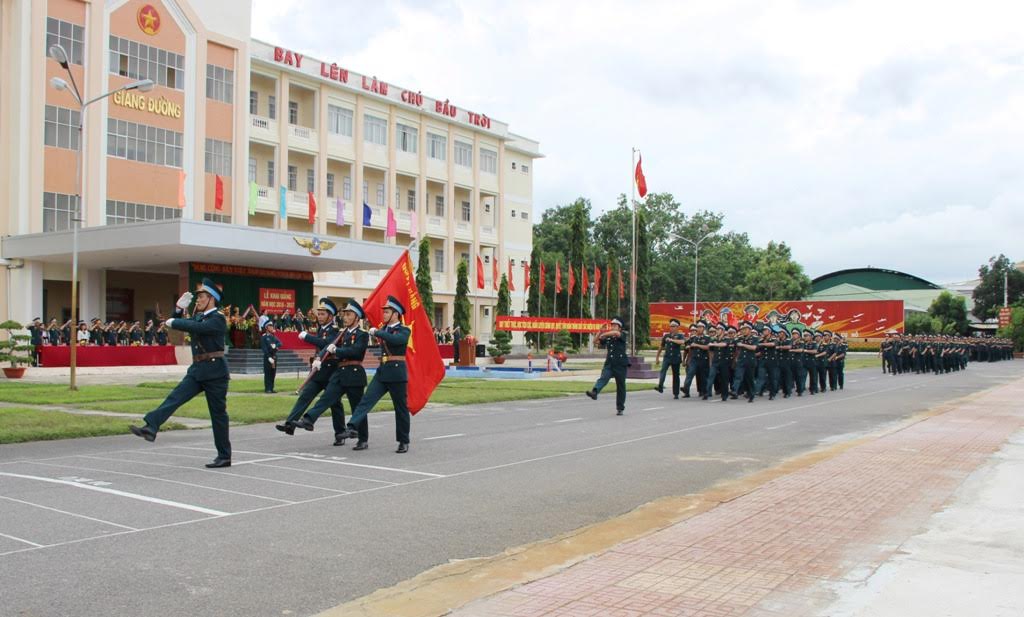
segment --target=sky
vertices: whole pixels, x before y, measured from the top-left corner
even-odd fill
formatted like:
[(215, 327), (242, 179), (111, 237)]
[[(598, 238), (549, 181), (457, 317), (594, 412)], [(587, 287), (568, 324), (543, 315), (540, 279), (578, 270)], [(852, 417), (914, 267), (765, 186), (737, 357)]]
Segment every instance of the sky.
[(918, 0), (701, 0), (647, 1), (481, 0), (348, 2), (335, 0), (253, 0), (252, 36), (424, 94), (508, 123), (511, 131), (539, 141), (544, 158), (533, 163), (535, 222), (543, 210), (585, 196), (598, 214), (614, 206), (617, 196), (632, 189), (632, 148), (640, 149), (649, 191), (672, 193), (687, 213), (708, 210), (724, 213), (726, 229), (748, 233), (755, 246), (783, 240), (811, 278), (839, 269), (873, 266), (905, 271), (940, 284), (975, 278), (978, 266), (999, 253), (1024, 261), (1024, 2)]

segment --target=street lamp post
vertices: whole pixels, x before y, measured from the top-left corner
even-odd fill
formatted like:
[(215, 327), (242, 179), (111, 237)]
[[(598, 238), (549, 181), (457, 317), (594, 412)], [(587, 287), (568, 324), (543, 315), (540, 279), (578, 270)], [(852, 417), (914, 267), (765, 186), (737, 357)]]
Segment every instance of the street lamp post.
[(695, 256), (694, 275), (694, 285), (693, 306), (692, 311), (694, 324), (697, 320), (698, 273), (699, 246), (715, 232), (709, 231), (707, 225), (703, 225), (701, 229), (704, 235), (696, 241), (674, 234), (669, 233), (668, 235), (678, 240), (684, 241), (693, 247)]
[(57, 62), (67, 73), (71, 83), (55, 76), (51, 80), (51, 86), (60, 91), (68, 90), (79, 107), (79, 115), (77, 147), (75, 148), (76, 160), (76, 173), (75, 188), (78, 193), (77, 216), (72, 215), (71, 224), (73, 237), (72, 246), (71, 319), (72, 335), (69, 341), (69, 367), (70, 371), (69, 390), (77, 390), (76, 376), (77, 360), (78, 306), (77, 288), (78, 268), (78, 245), (77, 232), (79, 225), (84, 219), (84, 201), (82, 193), (82, 139), (85, 111), (88, 106), (120, 91), (133, 90), (148, 92), (154, 87), (154, 82), (149, 79), (134, 81), (92, 99), (84, 100), (70, 69), (68, 55), (61, 45), (52, 45), (48, 51), (48, 55)]

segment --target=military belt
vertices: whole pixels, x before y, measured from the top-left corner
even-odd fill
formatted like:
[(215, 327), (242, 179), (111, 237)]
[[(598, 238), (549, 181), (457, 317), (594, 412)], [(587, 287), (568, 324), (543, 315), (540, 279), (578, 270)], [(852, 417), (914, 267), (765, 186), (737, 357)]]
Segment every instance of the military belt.
[(405, 356), (400, 356), (382, 355), (382, 362), (396, 361), (405, 362), (406, 358)]
[(224, 357), (226, 353), (223, 351), (214, 351), (216, 352), (211, 352), (193, 355), (193, 363), (197, 363)]
[(339, 367), (361, 365), (363, 361), (357, 360), (345, 360), (343, 361), (339, 361), (338, 365)]

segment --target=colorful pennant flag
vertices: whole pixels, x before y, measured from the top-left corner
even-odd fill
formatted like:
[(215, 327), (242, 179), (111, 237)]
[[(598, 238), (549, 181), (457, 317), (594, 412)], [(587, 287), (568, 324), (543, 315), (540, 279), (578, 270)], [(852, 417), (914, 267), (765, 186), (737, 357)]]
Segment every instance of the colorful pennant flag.
[(528, 290), (531, 284), (530, 278), (531, 274), (531, 271), (529, 262), (524, 262), (524, 283), (523, 288), (524, 292)]
[(601, 270), (600, 267), (595, 264), (594, 271), (594, 276), (593, 274), (595, 288), (594, 293), (596, 295), (600, 295)]
[(316, 220), (316, 214), (317, 208), (313, 192), (309, 191), (308, 194), (308, 221), (310, 225), (314, 225)]
[(481, 257), (478, 254), (476, 257), (476, 262), (477, 288), (481, 290), (485, 288), (485, 279), (484, 275), (483, 262)]
[(509, 259), (508, 268), (508, 276), (507, 278), (510, 292), (515, 291), (513, 273), (513, 264), (514, 260)]
[(279, 189), (279, 213), (282, 220), (285, 220), (287, 217), (287, 188), (282, 185)]
[(387, 213), (386, 238), (395, 238), (397, 235), (397, 221), (393, 209), (388, 206)]
[(571, 296), (574, 292), (576, 281), (574, 273), (574, 269), (570, 262), (568, 265), (568, 294)]
[(372, 209), (364, 201), (363, 208), (363, 226), (371, 226), (372, 216)]
[(215, 210), (221, 211), (223, 210), (224, 192), (224, 187), (222, 178), (218, 175), (215, 175)]
[(619, 295), (619, 299), (622, 300), (625, 296), (625, 292), (623, 280), (623, 275), (621, 266), (620, 265), (618, 272)]
[(589, 290), (589, 285), (588, 274), (585, 265), (581, 265), (581, 297), (585, 297)]
[(539, 267), (539, 292), (542, 296), (545, 288), (546, 268), (542, 260)]
[(497, 256), (496, 254), (492, 256), (492, 287), (496, 292), (499, 288), (499, 269)]
[(556, 294), (562, 292), (560, 264), (556, 259), (555, 291)]
[(255, 215), (256, 211), (256, 207), (258, 198), (258, 185), (254, 182), (250, 182), (249, 190), (248, 209), (248, 214), (251, 216)]
[(344, 214), (345, 207), (344, 203), (341, 198), (336, 198), (336, 225), (340, 227), (346, 224)]

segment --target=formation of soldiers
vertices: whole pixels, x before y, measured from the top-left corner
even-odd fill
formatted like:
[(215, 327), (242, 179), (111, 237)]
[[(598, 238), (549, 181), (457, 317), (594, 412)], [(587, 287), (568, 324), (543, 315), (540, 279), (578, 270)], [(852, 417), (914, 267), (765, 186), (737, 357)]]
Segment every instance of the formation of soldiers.
[(71, 336), (76, 335), (76, 343), (80, 345), (111, 346), (167, 345), (167, 332), (162, 322), (147, 321), (144, 326), (141, 321), (122, 321), (112, 320), (106, 323), (97, 318), (92, 319), (90, 324), (83, 320), (78, 322), (77, 328), (72, 329), (70, 320), (60, 325), (54, 317), (45, 327), (38, 316), (27, 328), (31, 338), (31, 344), (38, 346), (47, 345), (51, 346), (70, 345)]
[[(807, 328), (784, 328), (774, 325), (744, 321), (735, 326), (698, 321), (686, 332), (680, 331), (680, 322), (672, 318), (669, 331), (663, 336), (655, 363), (662, 362), (657, 391), (663, 393), (667, 375), (671, 370), (673, 398), (690, 398), (692, 384), (696, 381), (697, 394), (703, 401), (717, 395), (723, 401), (743, 396), (750, 402), (766, 393), (770, 401), (780, 394), (785, 398), (807, 392), (812, 395), (843, 389), (845, 384), (845, 360), (848, 346), (841, 334)], [(685, 366), (685, 381), (680, 385), (681, 366)]]
[(911, 373), (918, 374), (928, 373), (939, 374), (954, 372), (966, 369), (969, 362), (992, 362), (1013, 359), (1013, 344), (1009, 339), (997, 338), (972, 338), (943, 335), (904, 335), (892, 333), (885, 338), (880, 348), (883, 372), (894, 375)]

